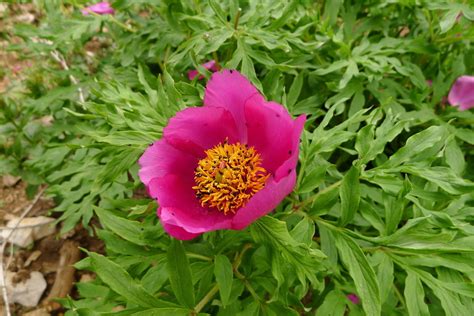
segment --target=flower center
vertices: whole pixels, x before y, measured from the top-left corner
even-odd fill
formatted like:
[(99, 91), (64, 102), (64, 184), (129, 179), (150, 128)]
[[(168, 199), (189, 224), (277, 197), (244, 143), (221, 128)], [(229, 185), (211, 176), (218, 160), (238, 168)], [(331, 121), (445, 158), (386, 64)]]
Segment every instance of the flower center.
[(238, 143), (228, 145), (227, 140), (205, 151), (206, 157), (200, 160), (196, 169), (194, 178), (196, 185), (192, 187), (196, 192), (196, 196), (200, 201), (202, 206), (216, 208), (225, 214), (230, 212), (235, 213), (237, 209), (245, 205), (250, 198), (264, 187), (269, 174), (261, 165), (262, 160), (259, 153), (252, 147)]

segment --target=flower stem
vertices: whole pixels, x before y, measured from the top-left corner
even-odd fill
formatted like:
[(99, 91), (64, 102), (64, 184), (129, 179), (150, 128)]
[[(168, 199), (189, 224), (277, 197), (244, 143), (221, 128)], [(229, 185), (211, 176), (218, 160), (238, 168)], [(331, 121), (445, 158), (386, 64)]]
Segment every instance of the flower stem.
[(195, 307), (194, 309), (194, 313), (197, 315), (213, 297), (218, 291), (219, 287), (218, 288), (217, 282), (214, 286), (202, 299)]

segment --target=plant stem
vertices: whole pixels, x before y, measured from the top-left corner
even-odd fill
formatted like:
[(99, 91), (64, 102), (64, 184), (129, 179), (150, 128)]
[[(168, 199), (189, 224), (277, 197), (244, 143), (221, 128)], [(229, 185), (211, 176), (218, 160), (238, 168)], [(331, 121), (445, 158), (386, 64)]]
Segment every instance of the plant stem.
[(406, 310), (406, 304), (404, 298), (399, 290), (396, 286), (397, 285), (393, 284), (393, 287), (396, 295), (400, 301), (400, 302), (405, 310)]
[(218, 291), (219, 287), (218, 288), (217, 282), (212, 289), (207, 293), (199, 303), (195, 306), (194, 311), (195, 314), (198, 314), (213, 297)]
[(235, 19), (234, 25), (234, 29), (237, 30), (238, 25), (240, 17), (242, 10), (243, 9), (239, 8), (238, 9)]
[(312, 203), (317, 198), (321, 195), (330, 191), (341, 185), (342, 181), (343, 180), (340, 180), (336, 182), (325, 188), (314, 195), (301, 202), (293, 207), (294, 210), (299, 210), (299, 209), (304, 207), (307, 205)]
[(213, 259), (209, 257), (202, 255), (194, 253), (186, 252), (187, 257), (192, 258), (198, 259), (206, 261), (213, 261)]

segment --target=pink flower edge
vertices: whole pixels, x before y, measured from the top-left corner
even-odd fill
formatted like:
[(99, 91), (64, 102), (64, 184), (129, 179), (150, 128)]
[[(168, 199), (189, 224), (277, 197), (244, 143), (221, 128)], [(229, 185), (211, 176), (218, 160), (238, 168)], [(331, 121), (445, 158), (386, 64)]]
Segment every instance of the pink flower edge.
[(452, 87), (448, 95), (448, 102), (453, 106), (458, 106), (461, 111), (467, 110), (473, 108), (474, 108), (474, 76), (469, 76), (465, 75), (457, 78)]
[(109, 14), (111, 15), (115, 14), (115, 10), (111, 7), (110, 3), (106, 1), (104, 1), (86, 7), (82, 10), (81, 11), (83, 15), (88, 15), (92, 12), (101, 15), (105, 15)]
[[(201, 65), (201, 66), (207, 70), (212, 71), (210, 72), (215, 72), (219, 70), (216, 62), (214, 61), (216, 60), (211, 60), (207, 62)], [(197, 79), (201, 80), (204, 79), (204, 76), (199, 74), (198, 70), (195, 69), (193, 70), (188, 71), (187, 75), (189, 80), (193, 80), (195, 77), (199, 75), (199, 78)]]
[(352, 303), (356, 304), (360, 304), (360, 299), (357, 295), (353, 294), (349, 294), (346, 296)]
[[(293, 119), (283, 106), (273, 102), (267, 102), (254, 86), (237, 71), (225, 70), (213, 74), (207, 85), (204, 100), (204, 106), (185, 109), (177, 113), (163, 130), (163, 137), (148, 148), (139, 160), (139, 177), (146, 187), (150, 195), (158, 201), (159, 206), (157, 214), (165, 230), (173, 237), (184, 240), (195, 238), (205, 232), (223, 229), (242, 230), (254, 221), (272, 211), (294, 188), (296, 181), (296, 167), (298, 159), (299, 141), (306, 119), (304, 115)], [(271, 174), (262, 190), (258, 192), (243, 206), (234, 213), (225, 215), (217, 210), (202, 207), (192, 188), (194, 184), (194, 170), (198, 161), (206, 156), (204, 151), (217, 145), (227, 139), (231, 143), (239, 142), (254, 147), (261, 155), (263, 167)]]

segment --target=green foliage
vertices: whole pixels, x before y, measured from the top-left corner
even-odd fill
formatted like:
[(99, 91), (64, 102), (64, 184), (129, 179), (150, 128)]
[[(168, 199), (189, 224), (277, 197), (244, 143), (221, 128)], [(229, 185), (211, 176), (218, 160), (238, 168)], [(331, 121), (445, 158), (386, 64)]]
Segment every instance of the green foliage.
[[(473, 25), (474, 9), (469, 1), (451, 2), (404, 1), (152, 1), (115, 1), (116, 16), (80, 15), (84, 1), (37, 1), (42, 17), (37, 26), (17, 24), (13, 30), (1, 31), (4, 37), (19, 36), (23, 41), (8, 48), (34, 61), (23, 82), (14, 82), (12, 88), (0, 97), (0, 172), (19, 175), (33, 188), (47, 182), (65, 233), (80, 222), (105, 242), (106, 254), (91, 253), (75, 266), (96, 272), (97, 280), (76, 284), (81, 298), (62, 300), (70, 315), (407, 315), (468, 315), (474, 308), (474, 173), (474, 111), (461, 112), (442, 101), (457, 76), (474, 73)], [(221, 67), (238, 69), (258, 87), (267, 99), (282, 103), (292, 115), (307, 114), (307, 122), (302, 138), (296, 189), (273, 213), (255, 222), (247, 230), (210, 232), (192, 241), (178, 242), (165, 234), (156, 216), (156, 202), (146, 197), (137, 175), (137, 160), (149, 144), (160, 138), (169, 118), (183, 108), (201, 105), (206, 80), (187, 80), (186, 71), (196, 68), (206, 79), (211, 74), (199, 65), (213, 58)], [(51, 55), (58, 51), (70, 67), (64, 69)], [(361, 304), (353, 304), (346, 296), (352, 293), (360, 298)], [(91, 226), (93, 215), (97, 217), (101, 225)], [(80, 102), (78, 87), (84, 92), (85, 102)]]

